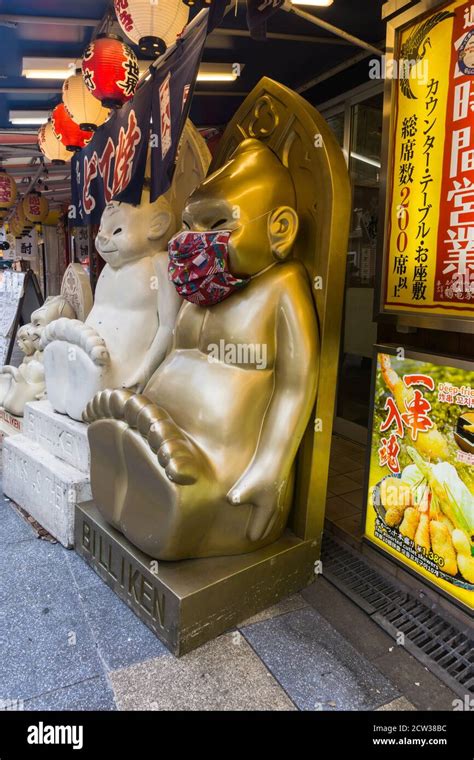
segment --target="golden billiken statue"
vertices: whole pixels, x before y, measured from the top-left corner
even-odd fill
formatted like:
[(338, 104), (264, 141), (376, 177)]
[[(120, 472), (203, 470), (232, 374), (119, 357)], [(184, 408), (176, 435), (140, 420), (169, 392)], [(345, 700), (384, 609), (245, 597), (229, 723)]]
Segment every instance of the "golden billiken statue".
[[(185, 301), (177, 319), (173, 347), (140, 396), (127, 391), (101, 391), (88, 406), (84, 418), (92, 423), (89, 429), (92, 458), (92, 491), (103, 517), (152, 558), (167, 560), (244, 553), (275, 541), (285, 528), (293, 496), (295, 458), (315, 401), (319, 347), (316, 315), (305, 265), (290, 257), (298, 229), (295, 188), (290, 174), (270, 148), (256, 139), (245, 139), (225, 165), (202, 182), (189, 198), (183, 213), (183, 230), (170, 242), (170, 277)], [(253, 347), (260, 350), (232, 351), (234, 362), (226, 361), (227, 353), (216, 356), (215, 347)]]

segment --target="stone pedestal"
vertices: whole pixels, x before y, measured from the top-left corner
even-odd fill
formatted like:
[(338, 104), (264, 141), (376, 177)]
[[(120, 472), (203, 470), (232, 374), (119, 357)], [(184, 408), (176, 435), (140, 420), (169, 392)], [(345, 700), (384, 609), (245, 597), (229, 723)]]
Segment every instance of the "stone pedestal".
[(86, 425), (54, 412), (46, 399), (45, 401), (27, 403), (25, 410), (22, 434), (5, 439), (3, 449), (3, 492), (26, 511), (65, 547), (70, 548), (74, 545), (74, 513), (77, 504), (91, 498), (90, 477), (90, 456)]
[(0, 450), (3, 446), (3, 442), (5, 438), (11, 435), (16, 435), (22, 432), (23, 424), (23, 418), (12, 415), (2, 407), (0, 407)]
[(176, 656), (185, 654), (281, 599), (302, 589), (314, 580), (315, 563), (319, 556), (319, 547), (316, 541), (304, 541), (288, 531), (274, 544), (245, 555), (168, 562), (154, 560), (138, 550), (121, 534), (106, 523), (92, 501), (76, 506), (75, 550)]

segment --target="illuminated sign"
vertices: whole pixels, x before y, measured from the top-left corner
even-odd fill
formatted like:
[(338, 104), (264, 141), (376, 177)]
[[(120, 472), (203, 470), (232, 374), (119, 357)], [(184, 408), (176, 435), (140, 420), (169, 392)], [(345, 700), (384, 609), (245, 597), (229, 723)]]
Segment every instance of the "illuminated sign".
[(399, 33), (394, 73), (392, 111), (390, 131), (391, 143), (389, 162), (388, 207), (384, 278), (382, 286), (383, 311), (466, 318), (474, 316), (474, 3), (456, 0), (415, 19)]
[(474, 365), (455, 361), (451, 367), (446, 360), (424, 355), (414, 358), (389, 348), (378, 347), (375, 373), (370, 459), (365, 534), (368, 539), (449, 594), (468, 606), (473, 606), (474, 595)]

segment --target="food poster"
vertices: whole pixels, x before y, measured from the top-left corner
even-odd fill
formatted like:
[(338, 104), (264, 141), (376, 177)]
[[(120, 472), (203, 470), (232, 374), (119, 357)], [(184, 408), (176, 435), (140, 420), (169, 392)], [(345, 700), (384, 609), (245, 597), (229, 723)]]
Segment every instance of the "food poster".
[(402, 349), (387, 349), (387, 353), (378, 352), (375, 373), (371, 447), (365, 534), (367, 538), (465, 605), (473, 608), (474, 586), (474, 365), (456, 361), (457, 366), (450, 366), (449, 360), (425, 355), (412, 358)]
[(383, 289), (383, 309), (391, 312), (466, 318), (474, 313), (474, 2), (457, 0), (442, 5), (415, 19), (400, 33), (395, 57), (393, 75), (394, 98), (390, 127), (392, 148), (389, 163), (387, 235), (385, 243), (385, 275)]

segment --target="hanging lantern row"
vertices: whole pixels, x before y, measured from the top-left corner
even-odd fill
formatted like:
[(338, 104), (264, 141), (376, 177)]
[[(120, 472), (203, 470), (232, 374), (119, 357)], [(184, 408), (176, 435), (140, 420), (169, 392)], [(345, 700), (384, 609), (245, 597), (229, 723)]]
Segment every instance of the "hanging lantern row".
[(17, 198), (18, 193), (15, 180), (2, 168), (0, 168), (0, 210), (5, 211), (9, 210), (14, 204)]
[(63, 102), (70, 117), (84, 131), (94, 131), (109, 118), (110, 111), (102, 106), (99, 100), (94, 97), (87, 87), (83, 79), (82, 72), (82, 68), (77, 68), (75, 74), (66, 79), (63, 86)]
[(48, 200), (37, 191), (32, 191), (23, 199), (23, 210), (27, 221), (28, 221), (34, 224), (40, 224), (47, 218), (49, 211), (49, 205)]
[(189, 12), (189, 7), (180, 0), (159, 0), (159, 3), (148, 0), (114, 0), (114, 7), (117, 18), (122, 30), (132, 42), (138, 45), (142, 53), (154, 58), (164, 53), (168, 47), (176, 41), (177, 35), (181, 33), (188, 22)]
[(54, 132), (51, 121), (48, 121), (47, 123), (40, 127), (38, 134), (38, 144), (43, 155), (55, 165), (65, 164), (66, 162), (70, 161), (72, 156)]
[(82, 130), (78, 124), (72, 119), (63, 103), (61, 103), (54, 108), (51, 118), (51, 121), (55, 135), (61, 141), (68, 151), (74, 152), (81, 149), (89, 142), (93, 135), (93, 131), (88, 131)]
[(94, 97), (101, 101), (104, 108), (119, 108), (134, 96), (139, 78), (139, 69), (138, 60), (131, 48), (123, 42), (121, 36), (102, 34), (89, 44), (84, 53), (82, 64), (83, 79), (88, 89)]

